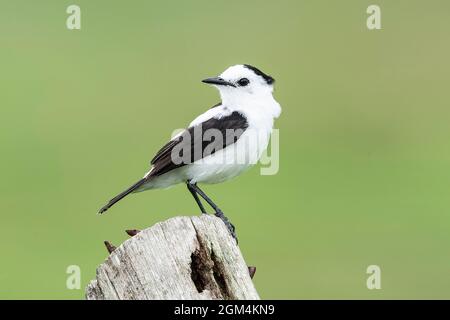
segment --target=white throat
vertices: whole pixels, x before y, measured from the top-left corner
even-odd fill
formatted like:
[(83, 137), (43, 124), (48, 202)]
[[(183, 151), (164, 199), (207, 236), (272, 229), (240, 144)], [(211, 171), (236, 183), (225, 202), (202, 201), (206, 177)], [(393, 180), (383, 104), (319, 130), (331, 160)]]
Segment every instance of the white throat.
[(234, 111), (239, 111), (252, 116), (257, 114), (274, 119), (279, 117), (281, 112), (281, 108), (278, 102), (274, 98), (271, 92), (267, 90), (266, 92), (248, 93), (237, 92), (231, 88), (220, 88), (220, 93), (222, 105), (227, 108)]

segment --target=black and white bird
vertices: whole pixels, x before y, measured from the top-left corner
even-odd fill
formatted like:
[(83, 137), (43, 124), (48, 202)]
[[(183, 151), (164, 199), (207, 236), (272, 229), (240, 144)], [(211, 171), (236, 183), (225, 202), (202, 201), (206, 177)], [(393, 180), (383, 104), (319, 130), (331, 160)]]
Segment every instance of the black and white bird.
[(215, 215), (223, 220), (233, 237), (236, 238), (235, 229), (215, 203), (198, 187), (197, 183), (213, 184), (223, 182), (239, 175), (249, 168), (259, 160), (262, 154), (267, 147), (274, 123), (274, 119), (279, 117), (281, 110), (279, 103), (273, 97), (274, 78), (252, 66), (244, 64), (230, 67), (217, 77), (209, 78), (201, 81), (215, 87), (219, 90), (221, 102), (199, 116), (191, 122), (187, 129), (174, 137), (160, 149), (151, 161), (151, 168), (142, 178), (126, 190), (116, 196), (100, 209), (99, 214), (103, 213), (116, 203), (131, 193), (139, 192), (151, 189), (166, 188), (179, 183), (186, 183), (188, 189), (199, 206), (202, 213), (207, 213), (199, 197), (204, 199), (215, 211)]

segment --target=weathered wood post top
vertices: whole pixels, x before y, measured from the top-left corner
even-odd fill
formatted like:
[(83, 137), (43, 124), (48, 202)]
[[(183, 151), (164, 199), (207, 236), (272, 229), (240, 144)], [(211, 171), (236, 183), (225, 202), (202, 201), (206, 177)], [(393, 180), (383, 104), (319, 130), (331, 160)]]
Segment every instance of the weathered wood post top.
[(86, 289), (86, 298), (91, 300), (100, 299), (260, 299), (250, 277), (248, 269), (239, 248), (222, 221), (214, 216), (204, 214), (200, 216), (188, 217), (176, 217), (157, 224), (140, 232), (117, 247), (104, 262), (97, 269), (96, 279), (92, 280)]

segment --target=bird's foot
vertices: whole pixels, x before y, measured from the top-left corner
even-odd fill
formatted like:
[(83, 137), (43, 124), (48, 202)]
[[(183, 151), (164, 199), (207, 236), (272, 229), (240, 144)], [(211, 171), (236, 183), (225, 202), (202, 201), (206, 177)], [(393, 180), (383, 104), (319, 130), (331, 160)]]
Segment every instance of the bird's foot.
[(223, 213), (222, 211), (218, 210), (217, 211), (215, 214), (215, 216), (219, 218), (223, 221), (231, 235), (235, 240), (236, 242), (237, 245), (238, 243), (238, 241), (237, 236), (235, 231), (235, 227), (228, 219)]

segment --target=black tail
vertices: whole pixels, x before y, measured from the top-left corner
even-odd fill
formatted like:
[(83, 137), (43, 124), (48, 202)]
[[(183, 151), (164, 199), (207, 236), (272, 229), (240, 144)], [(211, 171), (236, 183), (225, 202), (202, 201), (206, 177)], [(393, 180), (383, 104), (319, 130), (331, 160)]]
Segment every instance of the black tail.
[(99, 210), (99, 214), (101, 214), (108, 210), (109, 208), (119, 201), (125, 197), (129, 194), (136, 190), (141, 186), (147, 181), (145, 178), (143, 178), (134, 184), (126, 190), (119, 194), (113, 198), (104, 206)]

